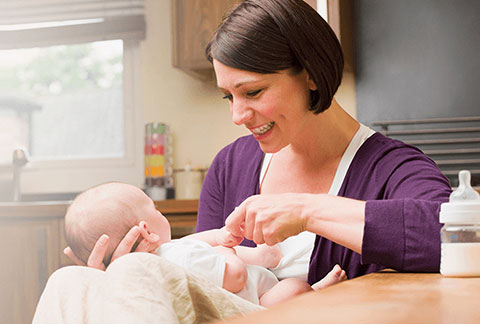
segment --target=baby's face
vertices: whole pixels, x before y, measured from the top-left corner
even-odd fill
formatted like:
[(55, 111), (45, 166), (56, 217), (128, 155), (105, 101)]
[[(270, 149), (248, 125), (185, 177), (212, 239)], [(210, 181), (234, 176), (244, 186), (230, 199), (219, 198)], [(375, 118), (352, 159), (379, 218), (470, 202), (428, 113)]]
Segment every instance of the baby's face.
[(137, 199), (138, 212), (140, 216), (147, 224), (149, 231), (158, 235), (160, 239), (159, 241), (159, 245), (171, 241), (171, 232), (170, 225), (166, 217), (161, 214), (155, 207), (154, 203), (145, 193), (141, 192), (141, 193)]
[(158, 244), (162, 244), (171, 241), (171, 230), (170, 225), (166, 217), (161, 214), (154, 206), (153, 201), (152, 202), (153, 208), (148, 208), (150, 209), (146, 220), (148, 224), (150, 231), (158, 235), (160, 239)]

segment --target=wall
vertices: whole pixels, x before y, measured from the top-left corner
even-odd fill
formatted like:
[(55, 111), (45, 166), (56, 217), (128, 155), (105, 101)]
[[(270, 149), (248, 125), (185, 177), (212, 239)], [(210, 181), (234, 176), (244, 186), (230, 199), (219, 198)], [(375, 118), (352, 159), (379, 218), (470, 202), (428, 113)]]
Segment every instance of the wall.
[(236, 126), (231, 120), (228, 103), (222, 98), (214, 83), (207, 83), (197, 80), (172, 66), (172, 9), (170, 0), (146, 0), (147, 28), (147, 39), (141, 43), (141, 52), (142, 112), (144, 121), (164, 121), (171, 127), (174, 141), (174, 167), (182, 167), (188, 162), (197, 165), (209, 165), (217, 152), (224, 146), (238, 137), (250, 133), (243, 127)]
[[(141, 71), (142, 91), (142, 109), (144, 121), (165, 121), (170, 125), (174, 138), (174, 164), (176, 168), (183, 167), (187, 162), (208, 166), (217, 152), (223, 147), (238, 137), (250, 133), (243, 127), (236, 126), (232, 122), (227, 102), (221, 98), (220, 92), (216, 89), (215, 84), (202, 82), (173, 67), (172, 63), (172, 9), (170, 0), (147, 0), (147, 39), (141, 43), (141, 53), (142, 67)], [(336, 96), (341, 105), (352, 115), (356, 116), (353, 74), (344, 77), (344, 81)]]
[(436, 117), (471, 116), (480, 114), (478, 90), (480, 83), (480, 18), (480, 2), (475, 0), (418, 0), (354, 0), (355, 30), (357, 113), (359, 120), (367, 124), (374, 120), (395, 119), (412, 119)]

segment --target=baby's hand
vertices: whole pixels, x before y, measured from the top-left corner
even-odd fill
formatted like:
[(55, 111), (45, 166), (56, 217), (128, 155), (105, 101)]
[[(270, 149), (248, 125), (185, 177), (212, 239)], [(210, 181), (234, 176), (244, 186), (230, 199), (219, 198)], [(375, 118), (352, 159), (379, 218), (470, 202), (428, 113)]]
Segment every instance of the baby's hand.
[(241, 237), (235, 236), (226, 230), (223, 226), (218, 232), (217, 230), (216, 239), (217, 244), (222, 246), (229, 247), (233, 247), (238, 245), (243, 241), (243, 237)]

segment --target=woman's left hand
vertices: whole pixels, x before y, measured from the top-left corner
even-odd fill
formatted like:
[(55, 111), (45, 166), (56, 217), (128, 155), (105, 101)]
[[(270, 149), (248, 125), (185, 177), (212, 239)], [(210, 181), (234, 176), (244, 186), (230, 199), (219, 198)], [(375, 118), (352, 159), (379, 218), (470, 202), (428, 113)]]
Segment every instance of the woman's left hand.
[[(150, 252), (159, 246), (159, 237), (155, 234), (147, 233), (141, 221), (139, 226), (136, 225), (132, 227), (121, 241), (113, 253), (111, 260), (112, 262), (119, 257), (131, 252), (136, 242), (140, 239), (139, 245), (135, 248), (135, 252)], [(88, 259), (87, 264), (83, 263), (73, 252), (71, 248), (67, 246), (64, 250), (64, 254), (68, 256), (73, 261), (78, 265), (85, 266), (102, 270), (106, 269), (105, 265), (103, 261), (109, 245), (110, 239), (108, 235), (103, 234), (97, 241)]]
[(306, 230), (306, 223), (305, 208), (308, 203), (308, 195), (296, 194), (278, 194), (274, 195), (257, 195), (249, 197), (238, 206), (229, 216), (226, 221), (226, 229), (235, 236), (243, 236), (259, 244), (273, 245), (283, 241), (287, 238), (298, 234)]

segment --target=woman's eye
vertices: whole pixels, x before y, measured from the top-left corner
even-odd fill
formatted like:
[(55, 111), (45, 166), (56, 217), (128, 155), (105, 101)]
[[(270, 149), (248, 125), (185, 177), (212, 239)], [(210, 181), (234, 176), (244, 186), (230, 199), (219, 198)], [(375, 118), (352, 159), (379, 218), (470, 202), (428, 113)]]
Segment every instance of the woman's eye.
[(227, 94), (222, 97), (224, 99), (229, 99), (227, 100), (231, 101), (233, 100), (233, 96), (231, 94)]
[(259, 94), (262, 90), (260, 90), (262, 89), (258, 90), (247, 92), (247, 96), (252, 97), (253, 97)]

